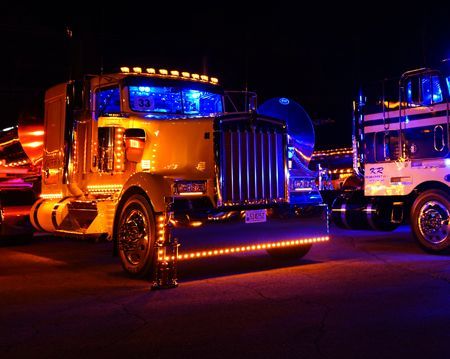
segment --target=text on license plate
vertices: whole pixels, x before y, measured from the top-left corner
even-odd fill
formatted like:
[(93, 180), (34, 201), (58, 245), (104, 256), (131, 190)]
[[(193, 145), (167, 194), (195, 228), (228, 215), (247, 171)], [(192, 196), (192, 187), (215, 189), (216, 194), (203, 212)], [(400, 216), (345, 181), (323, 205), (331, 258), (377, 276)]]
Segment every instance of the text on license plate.
[(266, 222), (266, 209), (262, 209), (260, 210), (247, 210), (245, 213), (245, 223), (255, 223)]

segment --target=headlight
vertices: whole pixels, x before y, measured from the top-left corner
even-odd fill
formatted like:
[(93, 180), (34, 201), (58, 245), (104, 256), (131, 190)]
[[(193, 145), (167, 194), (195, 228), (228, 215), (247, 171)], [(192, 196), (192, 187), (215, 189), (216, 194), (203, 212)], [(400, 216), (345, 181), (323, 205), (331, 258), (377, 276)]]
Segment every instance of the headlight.
[(315, 180), (314, 178), (301, 178), (291, 177), (290, 180), (290, 190), (293, 191), (312, 191), (316, 189), (316, 185)]
[(176, 195), (185, 196), (189, 196), (202, 195), (206, 193), (206, 181), (177, 181), (174, 185), (174, 194)]

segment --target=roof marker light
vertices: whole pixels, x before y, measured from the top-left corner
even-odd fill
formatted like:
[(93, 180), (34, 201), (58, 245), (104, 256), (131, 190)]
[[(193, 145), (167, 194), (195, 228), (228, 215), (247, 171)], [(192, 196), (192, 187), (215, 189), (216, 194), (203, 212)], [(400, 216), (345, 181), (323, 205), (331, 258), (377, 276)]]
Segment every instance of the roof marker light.
[(129, 67), (122, 67), (120, 68), (121, 72), (125, 73), (129, 73), (130, 71)]
[(159, 69), (159, 73), (162, 75), (168, 75), (168, 70), (164, 69)]
[(210, 78), (206, 75), (202, 75), (200, 76), (201, 80), (206, 81), (210, 80), (208, 79)]
[(133, 72), (138, 73), (142, 73), (142, 68), (140, 67), (133, 67)]
[(182, 73), (182, 77), (190, 78), (188, 77), (190, 77), (190, 73), (188, 72), (182, 72), (181, 75)]
[(171, 70), (170, 73), (172, 76), (179, 76), (179, 71), (175, 70)]
[(210, 79), (211, 83), (216, 84), (218, 84), (218, 79), (214, 77), (211, 77)]
[(200, 79), (200, 75), (198, 74), (193, 73), (192, 75), (191, 73), (191, 77), (194, 79), (198, 79), (196, 80)]
[(153, 68), (148, 68), (146, 69), (147, 73), (151, 74), (155, 74), (156, 72), (157, 71)]

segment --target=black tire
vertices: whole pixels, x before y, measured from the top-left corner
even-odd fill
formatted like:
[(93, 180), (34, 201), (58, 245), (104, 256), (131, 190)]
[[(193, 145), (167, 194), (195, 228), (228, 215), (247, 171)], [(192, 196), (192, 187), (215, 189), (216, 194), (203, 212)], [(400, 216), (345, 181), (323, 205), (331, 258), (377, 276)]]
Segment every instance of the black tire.
[(450, 194), (440, 190), (429, 190), (420, 194), (415, 200), (411, 209), (411, 225), (413, 236), (420, 246), (426, 251), (432, 253), (441, 253), (450, 249), (450, 229), (449, 225), (450, 207)]
[(139, 194), (136, 194), (127, 199), (120, 212), (117, 228), (117, 239), (118, 253), (123, 267), (126, 272), (133, 277), (141, 278), (147, 276), (153, 268), (155, 240), (155, 220), (153, 212), (146, 198)]
[(312, 244), (307, 244), (309, 245), (304, 245), (293, 247), (289, 247), (277, 248), (267, 249), (267, 253), (273, 258), (279, 260), (288, 260), (299, 259), (303, 257), (308, 253), (312, 246)]

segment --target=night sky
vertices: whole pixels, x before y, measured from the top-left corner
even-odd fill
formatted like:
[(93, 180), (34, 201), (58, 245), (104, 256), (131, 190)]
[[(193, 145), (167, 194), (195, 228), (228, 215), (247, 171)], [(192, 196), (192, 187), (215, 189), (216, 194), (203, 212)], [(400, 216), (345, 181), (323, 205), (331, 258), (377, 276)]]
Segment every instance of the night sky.
[[(299, 11), (287, 4), (243, 10), (220, 3), (212, 3), (203, 9), (170, 5), (157, 7), (152, 3), (128, 2), (119, 7), (111, 4), (86, 8), (71, 8), (69, 3), (55, 15), (48, 9), (9, 5), (0, 15), (0, 34), (2, 74), (0, 84), (2, 115), (2, 126), (14, 124), (19, 112), (39, 111), (45, 88), (84, 73), (114, 72), (122, 65), (175, 69), (217, 76), (226, 89), (242, 89), (246, 87), (257, 92), (259, 104), (273, 96), (288, 96), (300, 103), (314, 120), (331, 120), (335, 123), (316, 127), (317, 144), (321, 148), (350, 144), (352, 101), (360, 85), (389, 77), (397, 77), (405, 70), (425, 66), (433, 66), (450, 55), (450, 7), (429, 3), (425, 9), (378, 4), (367, 10), (342, 5), (331, 7), (323, 3)], [(70, 40), (66, 35), (66, 26), (74, 33)]]

